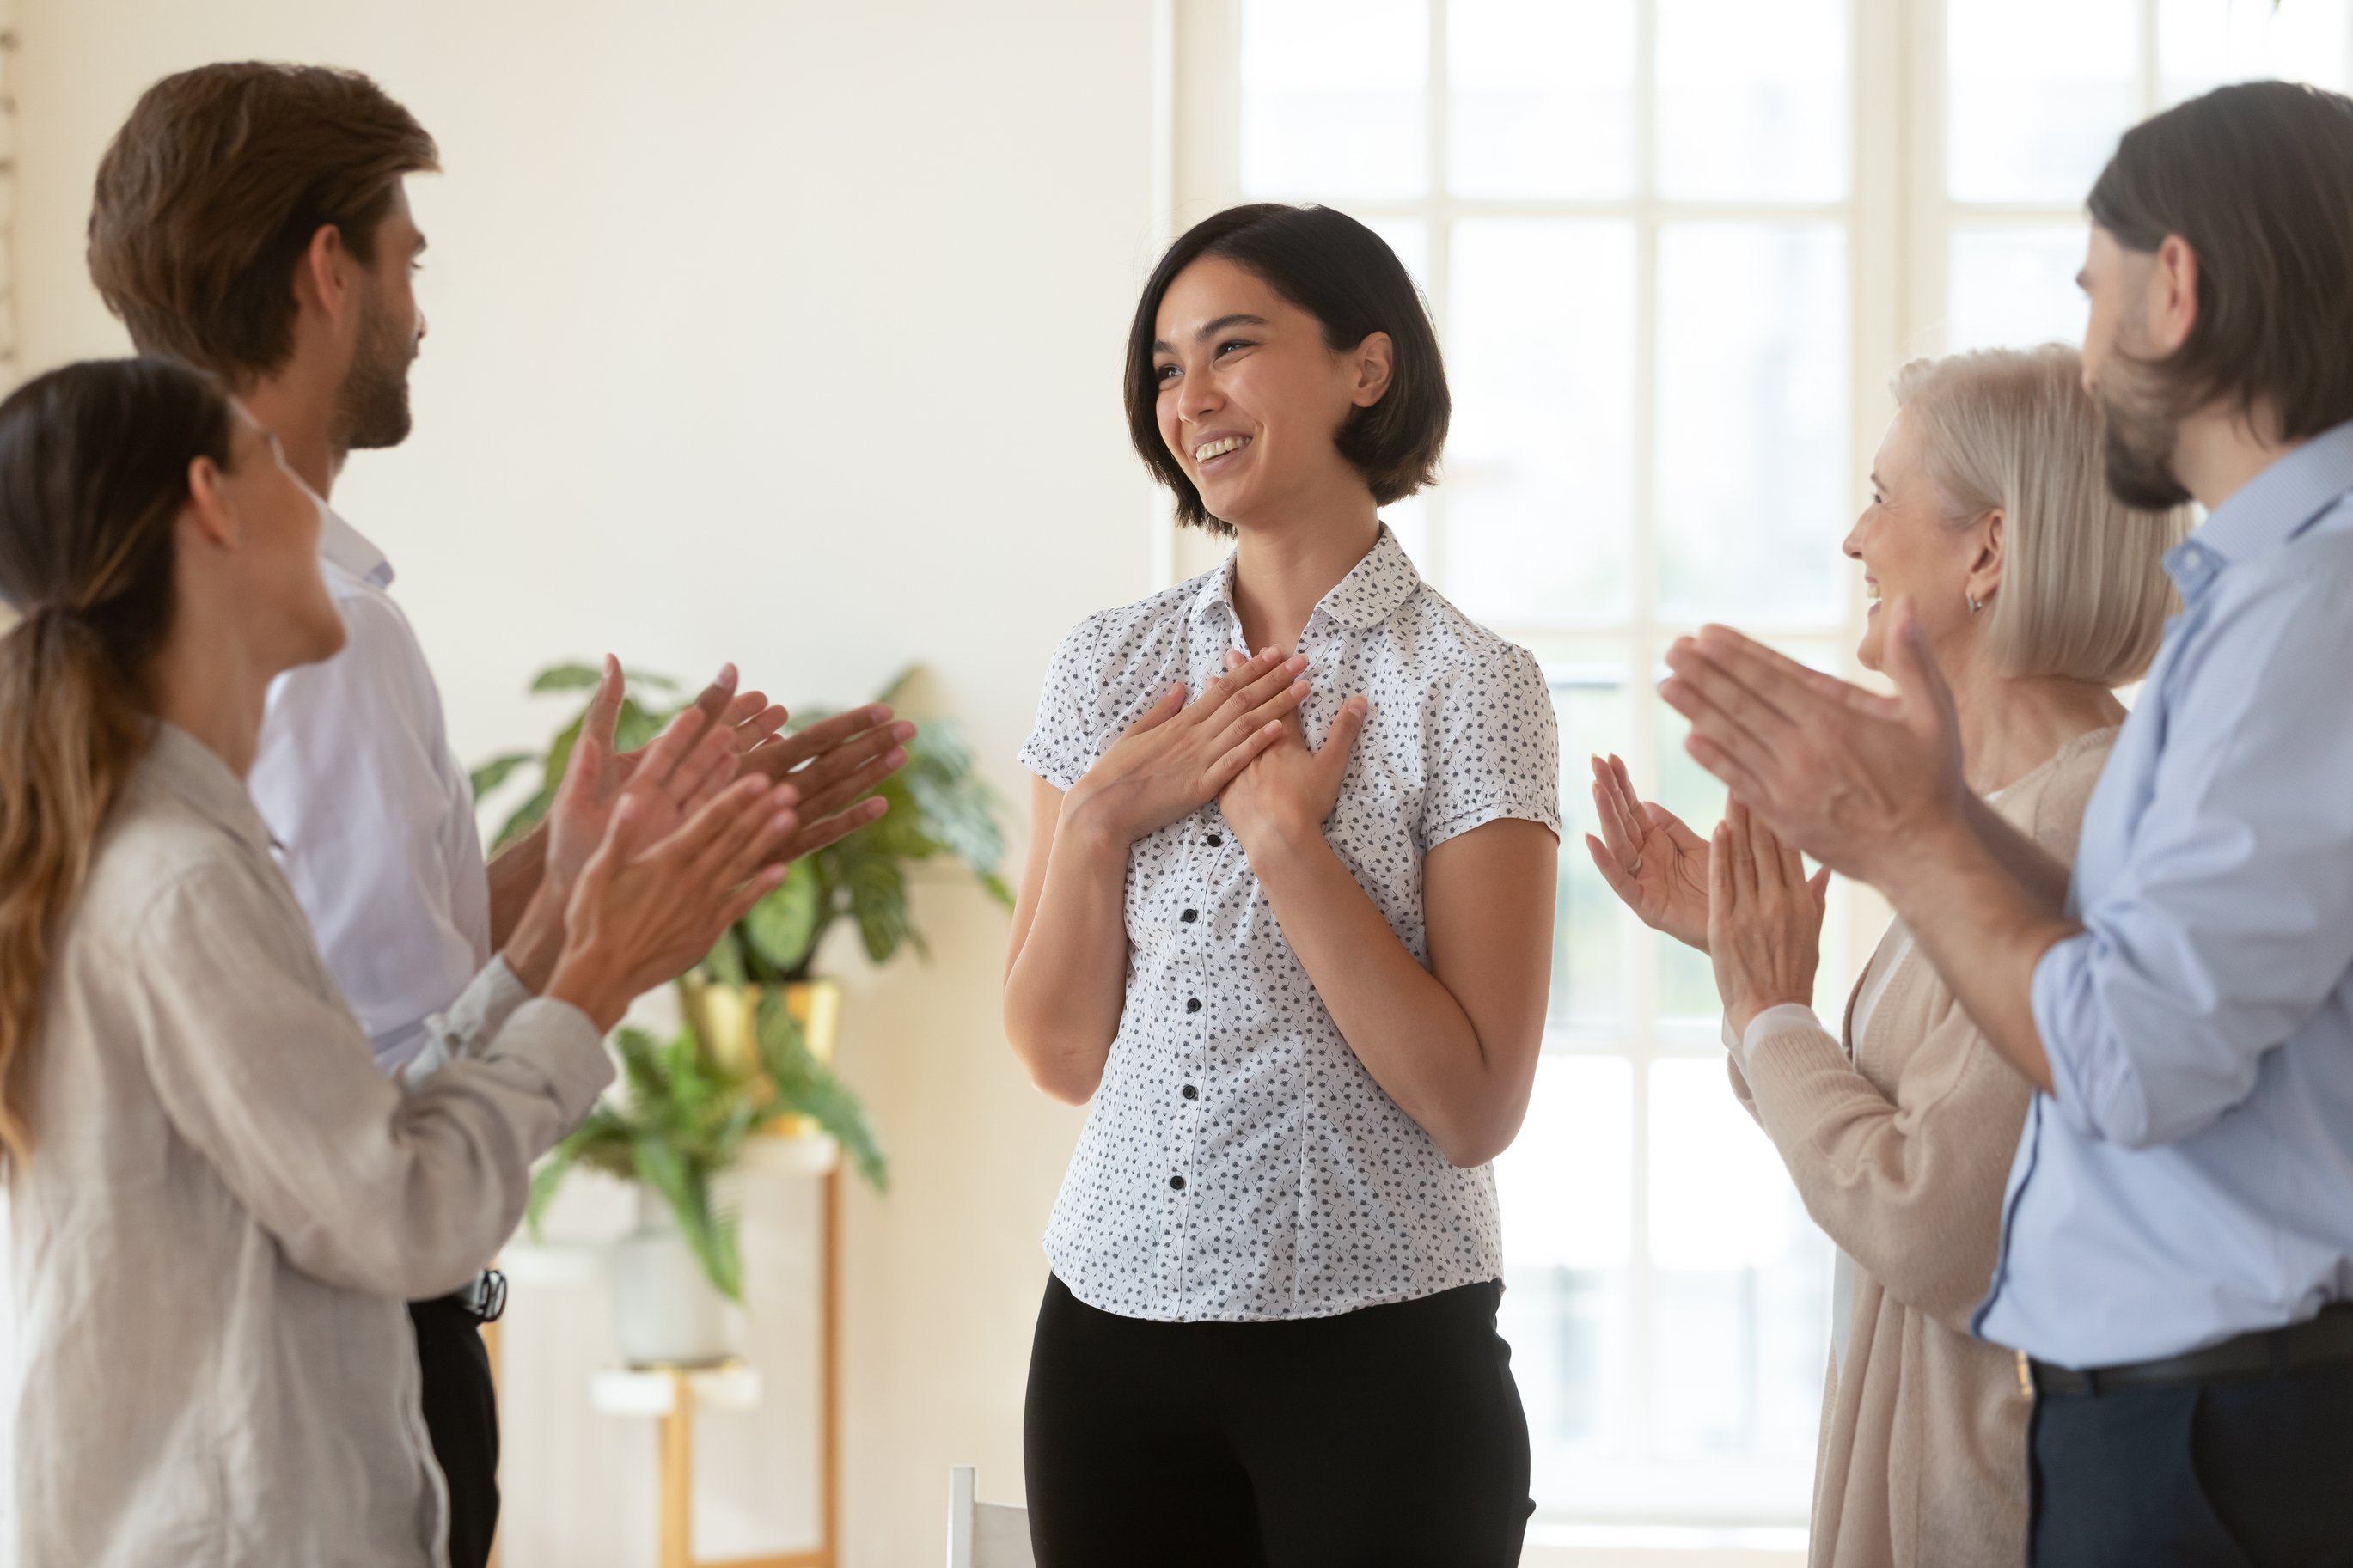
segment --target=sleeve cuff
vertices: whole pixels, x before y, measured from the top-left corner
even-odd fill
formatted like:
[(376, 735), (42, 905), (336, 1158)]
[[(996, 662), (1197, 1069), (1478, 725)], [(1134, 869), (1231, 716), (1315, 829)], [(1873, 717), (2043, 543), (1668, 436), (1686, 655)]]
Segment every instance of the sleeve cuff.
[(400, 1068), (400, 1079), (405, 1086), (412, 1089), (448, 1064), (478, 1055), (483, 1044), (495, 1035), (514, 1013), (533, 996), (501, 957), (494, 957), (446, 1011), (426, 1019), (424, 1044), (417, 1055)]
[(1723, 1026), (1724, 1038), (1745, 1074), (1761, 1044), (1774, 1036), (1797, 1031), (1826, 1033), (1817, 1015), (1810, 1005), (1795, 1003), (1774, 1005), (1756, 1015), (1742, 1036), (1735, 1039), (1727, 1018)]
[(1525, 820), (1543, 826), (1559, 838), (1563, 829), (1557, 805), (1531, 800), (1499, 799), (1451, 816), (1427, 828), (1422, 847), (1424, 853), (1452, 838), (1498, 820)]
[(527, 1058), (545, 1074), (567, 1123), (575, 1123), (587, 1114), (616, 1075), (613, 1062), (595, 1025), (586, 1015), (568, 1003), (533, 996), (512, 1013), (496, 1035), (498, 1056)]
[(2068, 1000), (2093, 940), (2087, 931), (2053, 943), (2035, 964), (2029, 995), (2032, 1015), (2053, 1082), (2052, 1096), (2062, 1121), (2081, 1136), (2103, 1138), (2105, 1130), (2092, 1112), (2094, 1100), (2090, 1069), (2092, 1066), (2065, 1024), (2069, 1014)]

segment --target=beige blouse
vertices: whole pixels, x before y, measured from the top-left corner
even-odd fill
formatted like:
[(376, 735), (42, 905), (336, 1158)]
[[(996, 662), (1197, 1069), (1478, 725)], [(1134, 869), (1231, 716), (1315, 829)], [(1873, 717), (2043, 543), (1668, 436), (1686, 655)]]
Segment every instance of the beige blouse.
[[(1831, 1358), (1819, 1449), (1809, 1558), (1815, 1568), (2013, 1568), (2025, 1561), (2028, 1491), (2026, 1434), (2029, 1405), (2011, 1352), (1972, 1338), (1967, 1325), (1989, 1284), (1999, 1246), (2002, 1196), (2031, 1091), (1984, 1038), (1916, 947), (1895, 957), (1862, 1040), (1854, 1041), (1851, 997), (1847, 1046), (1817, 1026), (1771, 1028), (1730, 1063), (1734, 1088), (1777, 1146), (1814, 1219), (1853, 1262), (1853, 1292), (1843, 1357)], [(1994, 809), (2054, 857), (2072, 862), (2083, 814), (2117, 731), (2106, 728), (2079, 737), (2000, 795)]]
[(456, 1289), (506, 1240), (522, 1212), (530, 1163), (586, 1113), (613, 1073), (595, 1026), (576, 1008), (531, 997), (495, 963), (439, 1024), (441, 1049), (460, 1059), (406, 1090), (385, 1079), (326, 971), (244, 787), (213, 752), (164, 726), (119, 805), (57, 947), (30, 1063), (34, 1156), (7, 1169), (15, 1352), (7, 1392), (12, 1443), (5, 1559), (28, 1568), (322, 1568), (446, 1564), (446, 1494), (422, 1425), (414, 1342), (403, 1302)]

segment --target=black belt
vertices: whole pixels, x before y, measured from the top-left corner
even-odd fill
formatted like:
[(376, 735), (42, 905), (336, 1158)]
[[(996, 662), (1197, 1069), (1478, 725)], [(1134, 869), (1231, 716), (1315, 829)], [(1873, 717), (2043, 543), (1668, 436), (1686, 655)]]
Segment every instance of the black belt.
[(2097, 1394), (2126, 1389), (2168, 1386), (2276, 1374), (2327, 1363), (2353, 1362), (2353, 1303), (2334, 1303), (2309, 1321), (2283, 1329), (2253, 1331), (2182, 1356), (2076, 1371), (2021, 1356), (2022, 1375), (2031, 1366), (2031, 1386), (2038, 1394)]

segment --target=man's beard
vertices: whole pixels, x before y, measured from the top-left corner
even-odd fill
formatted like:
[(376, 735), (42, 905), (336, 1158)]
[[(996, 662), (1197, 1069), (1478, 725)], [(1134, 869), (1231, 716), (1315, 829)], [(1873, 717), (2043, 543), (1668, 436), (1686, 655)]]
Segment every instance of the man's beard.
[(2172, 471), (2178, 432), (2177, 421), (2159, 405), (2150, 371), (2124, 363), (2120, 354), (2100, 385), (2098, 399), (2103, 417), (2105, 479), (2111, 493), (2124, 505), (2150, 512), (2167, 510), (2189, 502), (2193, 498)]
[(353, 361), (337, 394), (337, 424), (343, 433), (343, 450), (390, 448), (402, 443), (413, 428), (406, 374), (416, 353), (415, 340), (393, 331), (377, 289), (371, 285), (363, 290), (358, 339)]

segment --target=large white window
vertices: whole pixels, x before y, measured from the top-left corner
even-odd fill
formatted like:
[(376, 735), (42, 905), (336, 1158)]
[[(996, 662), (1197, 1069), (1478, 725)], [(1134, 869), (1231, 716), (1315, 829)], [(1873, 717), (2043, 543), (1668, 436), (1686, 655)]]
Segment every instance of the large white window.
[[(1720, 816), (1722, 794), (1681, 752), (1683, 724), (1654, 695), (1667, 642), (1707, 619), (1731, 619), (1820, 667), (1847, 671), (1860, 628), (1859, 581), (1840, 551), (1888, 412), (1885, 383), (1906, 357), (2079, 334), (2084, 195), (2124, 128), (2155, 108), (2232, 79), (2284, 73), (2342, 88), (2353, 65), (2348, 0), (1176, 0), (1173, 218), (1178, 226), (1240, 199), (1319, 201), (1356, 214), (1388, 237), (1427, 293), (1445, 343), (1457, 408), (1443, 485), (1387, 514), (1426, 574), (1466, 611), (1538, 652), (1561, 713), (1567, 813), (1550, 1032), (1525, 1131), (1502, 1164), (1509, 1282), (1504, 1312), (1534, 1436), (1539, 1525), (1593, 1532), (1666, 1522), (1745, 1531), (1757, 1544), (1791, 1545), (1808, 1502), (1828, 1336), (1830, 1256), (1765, 1140), (1728, 1092), (1706, 962), (1644, 931), (1620, 910), (1587, 860), (1588, 752), (1620, 752), (1641, 782), (1704, 832)], [(1884, 912), (1843, 890), (1834, 898), (1820, 1004), (1833, 1017)], [(1214, 560), (1197, 535), (1176, 547), (1179, 571)]]

